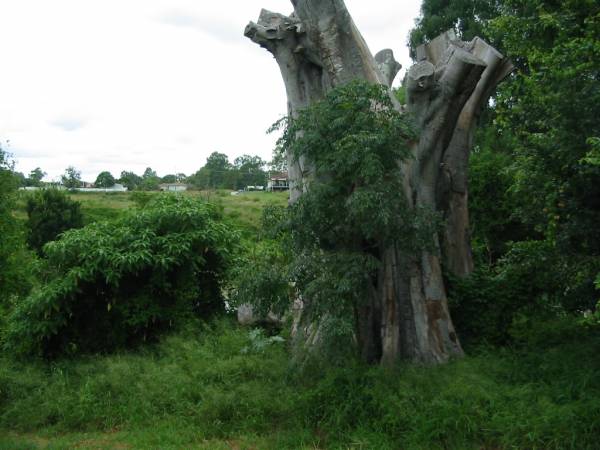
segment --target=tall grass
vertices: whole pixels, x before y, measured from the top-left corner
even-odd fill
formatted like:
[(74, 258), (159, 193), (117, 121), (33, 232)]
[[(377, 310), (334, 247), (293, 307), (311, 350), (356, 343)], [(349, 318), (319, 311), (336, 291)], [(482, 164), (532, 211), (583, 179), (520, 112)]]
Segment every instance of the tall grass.
[(216, 448), (232, 441), (240, 448), (253, 448), (478, 449), (597, 449), (600, 435), (600, 336), (597, 330), (581, 332), (577, 339), (563, 338), (551, 343), (495, 352), (484, 352), (438, 367), (399, 366), (393, 368), (365, 367), (350, 361), (337, 368), (317, 363), (301, 370), (289, 364), (284, 344), (274, 343), (261, 350), (246, 331), (224, 320), (164, 339), (160, 344), (139, 352), (49, 363), (21, 363), (5, 359), (0, 362), (0, 431), (18, 433), (2, 442), (7, 447), (28, 434), (47, 437), (47, 444), (80, 442), (91, 434), (96, 440), (109, 438), (137, 448)]

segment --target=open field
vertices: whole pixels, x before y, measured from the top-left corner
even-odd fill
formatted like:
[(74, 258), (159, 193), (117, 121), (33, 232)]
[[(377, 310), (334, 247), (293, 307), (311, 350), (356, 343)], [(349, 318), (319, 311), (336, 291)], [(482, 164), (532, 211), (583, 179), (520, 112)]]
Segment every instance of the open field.
[[(247, 233), (252, 233), (258, 230), (263, 207), (268, 204), (274, 204), (282, 206), (287, 205), (288, 192), (247, 192), (232, 196), (228, 190), (218, 190), (216, 191), (188, 191), (182, 194), (187, 196), (198, 197), (217, 205), (222, 208), (225, 217), (237, 224)], [(153, 192), (101, 193), (82, 193), (74, 192), (68, 194), (72, 199), (81, 203), (85, 224), (97, 221), (119, 217), (126, 211), (137, 206), (136, 196), (145, 200), (162, 193)], [(26, 219), (25, 206), (25, 199), (28, 193), (22, 193), (18, 205), (17, 216), (22, 219)], [(180, 194), (161, 194), (165, 195), (182, 195)]]

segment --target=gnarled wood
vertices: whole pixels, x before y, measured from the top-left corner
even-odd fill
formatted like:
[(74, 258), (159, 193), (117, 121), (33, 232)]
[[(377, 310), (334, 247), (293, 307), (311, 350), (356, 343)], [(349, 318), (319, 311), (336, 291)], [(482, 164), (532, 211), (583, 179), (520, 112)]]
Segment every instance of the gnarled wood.
[[(355, 79), (361, 79), (390, 86), (399, 68), (390, 51), (384, 51), (373, 57), (348, 12), (342, 0), (292, 0), (294, 14), (287, 16), (263, 10), (258, 21), (247, 26), (245, 35), (275, 55), (285, 84), (288, 100), (288, 112), (292, 117), (301, 109), (322, 98), (332, 88)], [(423, 251), (415, 255), (400, 248), (381, 244), (379, 250), (381, 265), (370, 289), (371, 293), (362, 305), (356, 307), (356, 335), (363, 359), (367, 361), (390, 363), (403, 358), (430, 363), (442, 362), (454, 355), (462, 355), (462, 350), (449, 315), (439, 253)], [(406, 197), (411, 207), (435, 209), (439, 205), (438, 194), (440, 179), (445, 173), (440, 168), (447, 157), (459, 118), (481, 81), (487, 61), (481, 57), (480, 46), (466, 46), (447, 35), (420, 49), (423, 59), (410, 70), (407, 79), (408, 108), (414, 115), (420, 130), (420, 137), (413, 147), (413, 159), (402, 163)], [(307, 185), (300, 182), (309, 175), (310, 169), (304, 161), (290, 161), (290, 178), (294, 186)], [(319, 324), (304, 323), (299, 319), (294, 326), (297, 333), (312, 341), (319, 332)], [(293, 201), (303, 194), (295, 187), (291, 195)], [(433, 236), (435, 246), (439, 248), (438, 236)], [(455, 156), (447, 162), (455, 167)]]
[(471, 274), (473, 267), (470, 239), (468, 204), (468, 162), (478, 118), (482, 109), (489, 99), (498, 84), (512, 72), (514, 68), (511, 62), (486, 42), (477, 37), (470, 42), (464, 42), (457, 39), (453, 31), (448, 31), (427, 44), (419, 46), (416, 52), (418, 60), (427, 60), (437, 64), (443, 59), (444, 49), (450, 46), (457, 46), (463, 48), (484, 62), (486, 67), (459, 116), (450, 142), (444, 152), (437, 189), (438, 209), (444, 213), (446, 225), (441, 237), (445, 268), (454, 275), (461, 277)]

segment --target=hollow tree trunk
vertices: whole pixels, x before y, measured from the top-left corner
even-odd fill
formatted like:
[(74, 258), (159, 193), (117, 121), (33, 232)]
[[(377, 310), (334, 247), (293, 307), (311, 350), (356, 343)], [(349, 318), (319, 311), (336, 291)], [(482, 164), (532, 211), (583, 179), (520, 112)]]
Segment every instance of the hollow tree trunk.
[[(292, 117), (301, 109), (322, 98), (331, 89), (355, 79), (361, 79), (390, 86), (399, 68), (390, 50), (382, 51), (374, 58), (351, 18), (342, 0), (292, 0), (294, 13), (287, 16), (263, 10), (257, 23), (252, 22), (246, 27), (245, 35), (272, 53), (278, 64), (285, 83), (288, 100), (288, 112)], [(423, 251), (415, 255), (396, 247), (381, 247), (381, 264), (369, 298), (356, 310), (357, 338), (363, 359), (370, 362), (391, 363), (401, 358), (430, 363), (444, 362), (453, 355), (462, 355), (462, 350), (449, 315), (439, 253)], [(414, 158), (402, 164), (406, 197), (411, 207), (433, 209), (448, 203), (439, 199), (443, 163), (458, 167), (462, 155), (449, 158), (447, 149), (460, 153), (460, 145), (451, 145), (459, 118), (485, 73), (486, 63), (474, 49), (481, 48), (446, 39), (439, 45), (422, 48), (422, 52), (439, 52), (429, 58), (425, 57), (410, 69), (407, 79), (408, 108), (415, 116), (421, 136), (412, 148)], [(295, 201), (301, 194), (298, 182), (310, 176), (310, 166), (304, 161), (290, 161), (289, 173), (292, 184), (291, 201)], [(320, 326), (314, 323), (303, 327), (305, 339), (318, 339)], [(435, 247), (440, 248), (439, 237), (434, 236)]]
[(499, 83), (513, 71), (514, 67), (510, 61), (483, 40), (477, 37), (471, 42), (458, 41), (453, 31), (447, 31), (429, 43), (419, 46), (416, 52), (418, 61), (428, 60), (435, 65), (440, 63), (445, 51), (450, 44), (462, 47), (485, 62), (486, 67), (472, 93), (463, 108), (456, 123), (451, 140), (444, 152), (437, 189), (437, 207), (443, 214), (446, 221), (446, 225), (441, 237), (445, 269), (454, 275), (461, 277), (469, 275), (473, 269), (473, 262), (471, 249), (468, 204), (468, 164), (470, 152), (473, 146), (474, 135), (480, 112)]

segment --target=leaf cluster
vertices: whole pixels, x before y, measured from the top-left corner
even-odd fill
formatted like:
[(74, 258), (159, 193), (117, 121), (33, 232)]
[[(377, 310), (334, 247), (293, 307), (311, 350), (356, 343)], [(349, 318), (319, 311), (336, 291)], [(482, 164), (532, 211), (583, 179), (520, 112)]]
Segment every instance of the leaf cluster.
[[(415, 136), (410, 118), (396, 110), (387, 87), (356, 81), (332, 90), (324, 99), (299, 112), (296, 117), (281, 119), (272, 129), (284, 129), (278, 144), (279, 151), (289, 156), (293, 164), (304, 168), (302, 180), (297, 188), (304, 191), (298, 200), (288, 208), (287, 213), (267, 211), (270, 223), (279, 225), (267, 227), (270, 241), (259, 244), (258, 257), (253, 259), (253, 269), (247, 269), (247, 277), (238, 278), (239, 292), (246, 292), (245, 299), (265, 311), (275, 307), (283, 311), (282, 305), (289, 307), (289, 299), (302, 297), (306, 316), (327, 318), (340, 329), (348, 326), (339, 323), (339, 317), (352, 322), (354, 309), (371, 296), (385, 247), (399, 246), (409, 250), (421, 248), (430, 241), (436, 230), (437, 215), (410, 206), (404, 194), (402, 162), (410, 156), (410, 145)], [(269, 288), (278, 295), (267, 295)]]
[(26, 224), (28, 232), (27, 241), (31, 249), (34, 250), (41, 256), (43, 247), (47, 242), (54, 241), (62, 233), (73, 228), (81, 228), (83, 225), (83, 215), (81, 211), (81, 203), (71, 200), (67, 194), (57, 189), (52, 188), (34, 192), (28, 197), (26, 202), (27, 222)]
[(115, 221), (94, 223), (81, 229), (68, 231), (57, 241), (48, 243), (44, 248), (51, 271), (45, 285), (18, 304), (10, 317), (5, 346), (14, 353), (34, 353), (49, 356), (67, 352), (111, 350), (154, 338), (162, 331), (178, 326), (186, 317), (197, 316), (203, 317), (223, 309), (221, 286), (225, 269), (233, 257), (236, 236), (222, 221), (212, 205), (180, 196), (160, 196), (148, 207)]

